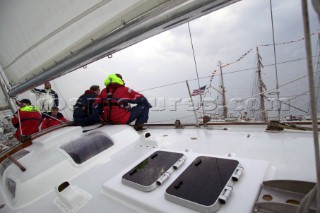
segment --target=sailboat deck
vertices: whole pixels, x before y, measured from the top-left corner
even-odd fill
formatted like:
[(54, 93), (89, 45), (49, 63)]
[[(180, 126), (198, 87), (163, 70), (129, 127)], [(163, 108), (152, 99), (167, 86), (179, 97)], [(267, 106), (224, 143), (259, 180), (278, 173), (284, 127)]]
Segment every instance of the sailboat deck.
[[(82, 134), (81, 127), (69, 127), (54, 131), (35, 140), (33, 145), (27, 148), (30, 153), (18, 161), (28, 169), (23, 173), (14, 165), (9, 166), (5, 171), (2, 178), (2, 186), (6, 183), (5, 178), (9, 177), (17, 181), (16, 198), (12, 200), (8, 197), (1, 196), (0, 202), (6, 204), (2, 211), (11, 212), (23, 207), (24, 212), (33, 212), (45, 210), (49, 212), (69, 212), (57, 204), (57, 195), (54, 188), (67, 180), (72, 186), (80, 187), (91, 198), (74, 212), (102, 212), (109, 210), (113, 212), (173, 212), (194, 212), (190, 209), (170, 202), (164, 198), (165, 190), (186, 168), (197, 156), (209, 156), (230, 159), (237, 159), (244, 167), (243, 175), (238, 182), (234, 184), (234, 189), (228, 202), (220, 208), (219, 212), (232, 212), (236, 209), (242, 209), (244, 213), (250, 211), (258, 195), (262, 181), (266, 180), (281, 179), (300, 180), (314, 182), (316, 178), (312, 132), (287, 130), (280, 132), (266, 132), (264, 125), (230, 126), (186, 127), (182, 129), (176, 129), (165, 127), (151, 127), (146, 131), (139, 134), (134, 131), (132, 127), (124, 125), (115, 125), (111, 126), (104, 126)], [(138, 163), (154, 152), (160, 150), (182, 153), (186, 156), (187, 160), (165, 183), (151, 192), (143, 192), (121, 183), (121, 177)], [(77, 164), (63, 151), (59, 147), (83, 135), (91, 134), (95, 132), (102, 132), (113, 140), (114, 146), (100, 153), (81, 164)], [(29, 197), (20, 196), (25, 193), (29, 193)], [(1, 187), (2, 195), (5, 187)], [(48, 157), (46, 153), (52, 153)], [(246, 199), (243, 198), (246, 193)]]

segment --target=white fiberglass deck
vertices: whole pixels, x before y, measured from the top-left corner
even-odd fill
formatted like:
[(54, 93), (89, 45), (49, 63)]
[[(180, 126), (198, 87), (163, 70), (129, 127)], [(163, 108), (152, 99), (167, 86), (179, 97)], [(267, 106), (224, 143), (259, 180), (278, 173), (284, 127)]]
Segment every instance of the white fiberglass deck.
[[(301, 180), (315, 182), (316, 177), (312, 133), (299, 131), (284, 131), (277, 133), (265, 132), (266, 126), (217, 126), (209, 127), (176, 129), (161, 127), (151, 127), (148, 132), (152, 135), (145, 139), (146, 132), (138, 134), (131, 127), (123, 125), (115, 125), (102, 127), (92, 131), (100, 131), (104, 133), (113, 140), (114, 146), (104, 151), (80, 165), (72, 161), (59, 147), (82, 135), (92, 132), (82, 133), (81, 127), (70, 127), (50, 133), (35, 140), (33, 145), (27, 148), (31, 153), (18, 161), (27, 168), (27, 172), (22, 172), (14, 165), (9, 166), (4, 172), (1, 182), (1, 193), (0, 203), (5, 205), (0, 212), (86, 212), (195, 212), (192, 210), (165, 200), (163, 192), (170, 184), (186, 167), (195, 157), (201, 155), (236, 159), (244, 166), (244, 173), (238, 182), (234, 184), (234, 189), (228, 202), (222, 206), (219, 212), (234, 212), (234, 208), (241, 212), (249, 212), (259, 191), (259, 187), (263, 180), (280, 179)], [(143, 159), (156, 150), (165, 150), (183, 153), (187, 158), (185, 164), (162, 185), (150, 193), (145, 193), (121, 184), (121, 176)], [(75, 210), (71, 211), (57, 204), (57, 195), (54, 188), (67, 180), (71, 185), (80, 188), (89, 199)], [(17, 189), (16, 198), (12, 200), (9, 196), (3, 196), (5, 180), (8, 176), (17, 181)]]

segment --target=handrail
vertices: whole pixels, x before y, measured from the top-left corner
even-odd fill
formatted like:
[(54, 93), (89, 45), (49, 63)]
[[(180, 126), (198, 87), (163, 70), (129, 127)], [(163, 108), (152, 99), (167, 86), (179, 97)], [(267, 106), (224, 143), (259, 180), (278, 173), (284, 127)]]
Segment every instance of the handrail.
[(33, 139), (37, 138), (48, 133), (56, 130), (67, 126), (71, 126), (73, 123), (73, 121), (69, 121), (49, 128), (42, 131), (36, 133), (32, 135), (31, 136), (28, 140), (22, 143), (18, 143), (18, 144), (5, 151), (0, 154), (0, 163), (9, 156), (10, 156), (19, 151), (31, 145), (32, 145), (32, 143)]

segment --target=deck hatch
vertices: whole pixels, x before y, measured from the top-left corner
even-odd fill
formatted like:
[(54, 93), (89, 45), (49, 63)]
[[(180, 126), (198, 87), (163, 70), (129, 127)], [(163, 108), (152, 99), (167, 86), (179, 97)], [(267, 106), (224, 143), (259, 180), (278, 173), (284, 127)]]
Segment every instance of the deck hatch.
[(232, 190), (232, 177), (240, 163), (235, 160), (201, 156), (195, 159), (187, 168), (166, 190), (165, 196), (167, 200), (201, 212), (213, 212), (219, 209), (221, 204), (225, 203)]
[(88, 135), (85, 135), (64, 145), (60, 147), (62, 149), (69, 154), (69, 156), (73, 159), (75, 163), (80, 164), (84, 162), (98, 154), (114, 145), (114, 144), (111, 139), (102, 133), (96, 132), (93, 133)]
[(157, 151), (152, 154), (130, 170), (122, 176), (122, 183), (129, 186), (136, 188), (142, 191), (150, 191), (154, 190), (157, 186), (161, 185), (166, 179), (168, 179), (172, 172), (180, 167), (185, 160), (184, 154), (180, 153), (161, 151)]

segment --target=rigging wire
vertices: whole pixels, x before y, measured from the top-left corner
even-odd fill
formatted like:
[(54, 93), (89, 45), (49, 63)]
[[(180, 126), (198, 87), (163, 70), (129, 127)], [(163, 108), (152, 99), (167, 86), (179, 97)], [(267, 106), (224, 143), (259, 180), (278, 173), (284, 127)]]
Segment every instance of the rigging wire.
[[(272, 0), (270, 0), (270, 7), (271, 19), (272, 29), (273, 45), (274, 54), (275, 68), (276, 83), (277, 95), (277, 99), (279, 100), (280, 93), (279, 90), (278, 72), (277, 67), (277, 60), (275, 44), (274, 27), (273, 17), (272, 6)], [(280, 120), (280, 107), (278, 104), (278, 117), (279, 117), (278, 119)]]
[[(244, 98), (242, 99), (248, 99), (253, 98), (262, 94), (265, 94), (271, 92), (275, 90), (277, 90), (277, 88), (273, 88), (269, 90), (266, 90), (266, 91), (262, 93), (258, 93), (254, 95)], [(288, 82), (280, 86), (279, 88), (283, 87), (291, 83), (295, 82), (304, 78), (308, 76), (309, 75), (305, 75), (299, 78)], [(282, 100), (278, 99), (276, 99), (280, 102)], [(227, 105), (224, 107), (229, 107), (229, 105)]]
[[(285, 101), (279, 100), (279, 102), (284, 104), (290, 107), (294, 107), (293, 108), (302, 112), (307, 113), (307, 112), (299, 108), (294, 106), (294, 105), (286, 103), (286, 101), (290, 101), (291, 100), (295, 98), (293, 98)], [(302, 95), (301, 93), (302, 96), (306, 95), (309, 91), (304, 92)], [(273, 107), (269, 108), (269, 109), (273, 109), (271, 108)]]
[[(200, 88), (200, 84), (199, 80), (202, 79), (210, 78), (213, 76), (212, 75), (205, 77), (199, 77), (195, 55), (192, 41), (192, 37), (189, 23), (188, 23), (190, 39), (193, 52), (193, 56), (195, 64), (196, 71), (197, 77), (196, 79), (191, 79), (187, 81), (192, 81), (197, 80), (199, 88)], [(280, 62), (278, 63), (275, 56), (275, 63), (266, 65), (263, 67), (273, 66), (277, 67), (277, 65), (289, 63), (304, 60), (306, 60), (306, 58), (301, 58)], [(185, 83), (185, 81), (181, 81), (173, 83), (172, 83), (147, 89), (142, 90), (139, 92), (145, 91), (162, 88), (169, 86), (177, 85), (178, 84)], [(227, 73), (227, 74), (231, 74), (241, 72), (248, 71), (253, 69), (257, 69), (257, 67), (253, 67), (245, 69), (232, 71)], [(306, 77), (307, 76), (302, 77), (280, 86), (282, 87)], [(275, 44), (277, 45), (284, 44), (301, 41), (302, 39), (296, 40), (298, 41), (283, 42), (279, 44)], [(279, 84), (277, 84), (275, 89), (270, 90), (276, 90), (277, 95), (278, 95), (279, 89)], [(239, 58), (240, 60), (250, 52), (250, 50), (244, 54), (244, 55)], [(280, 104), (278, 101), (278, 112), (280, 113)], [(253, 93), (252, 97), (257, 96)], [(317, 57), (320, 55), (315, 55), (317, 56), (311, 56), (313, 57)], [(199, 102), (203, 104), (203, 101), (202, 100)], [(275, 49), (275, 45), (273, 45), (274, 47), (274, 51)], [(303, 110), (298, 109), (302, 112)], [(280, 115), (278, 116), (280, 120)], [(203, 108), (203, 112), (204, 114), (204, 110)], [(270, 4), (271, 2), (271, 0), (270, 0)], [(314, 35), (314, 34), (315, 33), (311, 34)], [(180, 104), (176, 105), (179, 106), (179, 105)], [(278, 100), (280, 99), (279, 97)]]
[[(195, 68), (197, 79), (199, 90), (201, 86), (200, 85), (199, 76), (198, 72), (197, 63), (195, 55), (195, 52), (193, 44), (191, 31), (190, 27), (190, 23), (188, 21), (188, 28), (190, 39), (192, 49), (194, 62), (195, 66)], [(202, 94), (200, 94), (200, 100), (202, 103)], [(204, 109), (202, 107), (203, 112), (203, 116), (204, 114)]]
[[(279, 86), (279, 88), (281, 88), (285, 86), (298, 81), (302, 79), (307, 77), (309, 75), (304, 75), (297, 79), (287, 82), (284, 84)], [(298, 97), (306, 95), (309, 92), (307, 91), (305, 92), (303, 92), (303, 93), (293, 97), (287, 101), (293, 100)], [(260, 95), (259, 91), (258, 93), (257, 93), (243, 99), (248, 99), (253, 98)], [(171, 119), (169, 120), (157, 121), (149, 122), (147, 123), (151, 123), (162, 122), (175, 120), (176, 119)], [(270, 92), (275, 90), (277, 88), (273, 88), (269, 90), (267, 90), (263, 93), (270, 93)], [(291, 105), (293, 104), (289, 104), (289, 106), (293, 106), (291, 107), (298, 109), (296, 110), (306, 112), (294, 106)], [(181, 103), (182, 104), (178, 104), (175, 106), (182, 106), (187, 105), (189, 104), (185, 104)], [(188, 117), (193, 117), (191, 116), (185, 116), (187, 117), (176, 118), (179, 119), (180, 119)], [(264, 111), (267, 111), (271, 109), (272, 108), (269, 108)], [(279, 100), (279, 102), (284, 102), (280, 100)], [(226, 105), (227, 108), (230, 105)], [(287, 103), (284, 104), (288, 105)], [(316, 71), (319, 72), (320, 72), (320, 71)], [(169, 105), (164, 105), (167, 106)]]
[[(152, 90), (157, 89), (163, 88), (165, 87), (172, 86), (180, 84), (185, 83), (185, 80), (181, 81), (178, 81), (173, 83), (161, 85), (161, 86), (152, 87), (147, 89), (140, 90), (137, 92), (143, 92)], [(239, 70), (230, 71), (229, 72), (223, 75), (227, 75), (235, 73), (243, 72), (252, 70), (257, 69), (256, 65), (255, 67), (248, 68)], [(280, 62), (277, 64), (285, 64), (302, 60), (306, 60), (306, 58), (300, 58), (296, 59)], [(204, 79), (211, 78), (211, 74), (210, 76), (206, 76), (193, 79), (189, 79), (186, 81), (194, 81), (200, 79)], [(273, 64), (266, 64), (268, 65), (264, 65), (264, 67), (273, 66), (275, 65)], [(315, 55), (317, 56), (312, 56), (315, 57), (319, 57), (319, 55)], [(215, 75), (221, 75), (217, 73), (216, 73)]]
[(196, 57), (195, 58), (195, 53), (193, 44), (191, 31), (190, 27), (190, 23), (188, 21), (188, 29), (190, 38), (191, 46), (193, 54), (193, 56), (195, 67), (196, 74), (198, 81), (198, 85), (200, 89), (200, 84), (198, 71)]
[[(192, 117), (195, 115), (187, 115), (189, 116), (180, 117), (172, 119), (165, 120), (161, 120), (150, 122), (147, 123), (150, 124), (162, 122), (166, 122), (173, 121), (177, 119), (181, 119), (179, 120), (186, 118)], [(307, 95), (307, 93), (310, 91), (306, 91), (302, 93), (293, 97), (287, 101), (293, 100), (299, 97)], [(283, 102), (283, 104), (291, 106), (296, 109), (300, 111), (306, 112), (296, 107), (291, 104), (288, 104), (280, 100), (280, 102)], [(264, 111), (267, 111), (271, 109), (272, 108), (269, 108)], [(185, 104), (182, 104), (179, 106), (183, 105), (187, 105)], [(251, 97), (257, 96), (255, 95)], [(285, 117), (287, 115), (286, 113)]]
[[(307, 95), (309, 92), (310, 91), (306, 91), (302, 93), (298, 95), (297, 95), (294, 97), (288, 100), (285, 100), (288, 101), (289, 101), (299, 97)], [(290, 106), (296, 109), (297, 110), (304, 112), (305, 112), (305, 111), (296, 107), (291, 104), (285, 103), (286, 102), (281, 100), (278, 101), (288, 106)], [(270, 107), (265, 110), (261, 112), (263, 112), (272, 110), (273, 106)], [(253, 95), (251, 98), (254, 97)], [(249, 96), (248, 100), (250, 98)]]
[[(172, 119), (165, 120), (161, 120), (150, 122), (147, 123), (151, 124), (155, 123), (164, 122), (173, 121), (177, 119), (182, 119), (192, 117), (195, 115), (187, 115), (189, 116), (180, 117)], [(294, 96), (288, 100), (286, 101), (290, 101), (296, 99), (296, 98), (304, 96), (308, 94), (309, 92), (310, 91), (306, 91), (302, 93)], [(286, 105), (291, 106), (296, 109), (300, 111), (306, 112), (294, 106), (292, 105), (294, 104), (288, 104), (283, 101), (279, 101)], [(281, 85), (280, 88), (283, 86), (287, 85), (291, 83), (306, 77), (307, 76), (304, 76), (296, 80), (288, 82), (284, 85)], [(248, 99), (249, 99), (254, 97), (260, 95), (259, 93), (257, 94), (255, 94), (250, 97), (245, 98)], [(178, 104), (175, 106), (180, 106), (187, 105), (189, 104)], [(264, 111), (267, 111), (271, 109), (272, 108), (269, 108)], [(276, 88), (274, 88), (270, 90), (274, 90)], [(285, 114), (284, 116), (288, 115), (289, 114)], [(266, 92), (268, 92), (267, 90)], [(166, 106), (168, 106), (167, 104)]]

